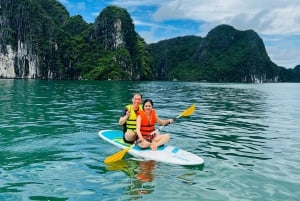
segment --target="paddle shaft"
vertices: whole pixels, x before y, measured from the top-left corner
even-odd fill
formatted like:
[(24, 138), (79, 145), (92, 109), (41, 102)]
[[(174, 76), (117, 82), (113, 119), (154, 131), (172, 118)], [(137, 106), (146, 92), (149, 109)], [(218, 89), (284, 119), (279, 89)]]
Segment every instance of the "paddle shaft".
[[(150, 134), (151, 135), (155, 134), (155, 132), (160, 131), (162, 130), (160, 129), (162, 129), (170, 124), (170, 122), (169, 122), (166, 124), (161, 126)], [(181, 115), (179, 115), (174, 118), (172, 118), (174, 121), (184, 115), (179, 114)]]

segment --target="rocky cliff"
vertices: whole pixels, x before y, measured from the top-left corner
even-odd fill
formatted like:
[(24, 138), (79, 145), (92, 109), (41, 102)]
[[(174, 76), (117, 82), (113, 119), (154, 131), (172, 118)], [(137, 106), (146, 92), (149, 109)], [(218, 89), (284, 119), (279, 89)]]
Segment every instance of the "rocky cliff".
[(93, 24), (88, 24), (79, 16), (70, 17), (66, 9), (57, 0), (0, 0), (0, 78), (29, 78), (52, 79), (78, 79), (82, 78), (93, 79), (124, 79), (128, 80), (151, 79), (153, 72), (151, 58), (152, 58), (143, 39), (135, 32), (131, 17), (126, 10), (115, 6), (109, 6), (102, 11)]
[(271, 61), (267, 54), (262, 40), (253, 30), (243, 31), (239, 31), (228, 25), (220, 25), (210, 31), (205, 38), (192, 36), (180, 37), (155, 43), (150, 45), (154, 58), (155, 64), (155, 69), (158, 69), (156, 79), (181, 80), (191, 80), (221, 82), (250, 82), (254, 83), (287, 81), (289, 76), (283, 76), (285, 70), (279, 67)]
[(55, 66), (57, 61), (56, 54), (57, 50), (59, 47), (59, 29), (58, 24), (63, 24), (69, 16), (68, 13), (62, 5), (55, 1), (46, 0), (34, 1), (8, 0), (1, 0), (0, 5), (0, 44), (1, 48), (0, 55), (0, 77), (11, 78), (53, 78), (57, 75), (57, 70)]
[[(131, 80), (147, 80), (153, 78), (153, 62), (146, 43), (135, 31), (133, 22), (129, 14), (125, 9), (114, 6), (107, 6), (96, 19), (94, 24), (92, 25), (92, 29), (88, 34), (88, 43), (91, 44), (102, 53), (98, 58), (102, 58), (98, 62), (93, 69), (85, 74), (87, 78), (96, 79), (108, 79)], [(80, 64), (82, 69), (86, 64)], [(84, 68), (87, 69), (88, 65)]]
[(0, 0), (0, 78), (62, 79), (139, 80), (178, 80), (232, 82), (277, 82), (286, 81), (300, 82), (300, 77), (298, 68), (294, 70), (288, 70), (273, 63), (268, 56), (261, 38), (253, 30), (239, 31), (228, 25), (220, 25), (210, 31), (206, 37), (189, 36), (179, 37), (148, 45), (135, 31), (133, 22), (129, 14), (125, 9), (115, 6), (109, 6), (102, 10), (94, 23), (87, 24), (80, 15), (70, 17), (68, 12), (62, 4), (55, 0)]

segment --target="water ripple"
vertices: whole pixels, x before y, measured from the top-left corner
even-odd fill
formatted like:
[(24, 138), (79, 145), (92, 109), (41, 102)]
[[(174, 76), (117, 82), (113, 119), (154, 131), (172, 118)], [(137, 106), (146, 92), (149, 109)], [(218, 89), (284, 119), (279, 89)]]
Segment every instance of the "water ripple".
[[(235, 84), (176, 82), (53, 81), (20, 80), (0, 80), (1, 97), (0, 124), (0, 176), (2, 180), (0, 187), (0, 200), (135, 200), (250, 200), (297, 200), (300, 195), (298, 190), (300, 186), (299, 166), (300, 162), (299, 154), (300, 140), (299, 132), (300, 105), (299, 84)], [(127, 156), (117, 164), (107, 166), (103, 162), (104, 158), (119, 150), (97, 138), (96, 134), (99, 129), (121, 129), (117, 122), (123, 106), (130, 102), (131, 94), (140, 90), (145, 98), (151, 97), (158, 114), (163, 118), (175, 117), (195, 102), (196, 109), (192, 116), (177, 119), (175, 123), (164, 128), (162, 132), (171, 133), (169, 144), (179, 147), (203, 157), (206, 163), (200, 167), (183, 167), (145, 161), (136, 161)]]

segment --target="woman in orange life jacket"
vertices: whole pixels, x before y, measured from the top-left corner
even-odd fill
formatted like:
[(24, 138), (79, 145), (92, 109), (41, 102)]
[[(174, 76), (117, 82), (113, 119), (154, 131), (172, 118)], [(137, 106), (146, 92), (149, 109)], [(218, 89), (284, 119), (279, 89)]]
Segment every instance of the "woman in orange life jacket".
[(137, 143), (139, 147), (144, 148), (150, 147), (153, 150), (157, 150), (157, 147), (164, 144), (169, 140), (170, 136), (169, 134), (162, 134), (158, 131), (157, 131), (153, 134), (154, 129), (155, 131), (155, 123), (162, 125), (173, 123), (174, 119), (168, 119), (164, 120), (160, 119), (153, 108), (153, 103), (151, 99), (146, 99), (143, 103), (143, 111), (139, 111), (139, 113), (137, 117), (136, 126), (136, 131), (139, 139), (138, 139)]

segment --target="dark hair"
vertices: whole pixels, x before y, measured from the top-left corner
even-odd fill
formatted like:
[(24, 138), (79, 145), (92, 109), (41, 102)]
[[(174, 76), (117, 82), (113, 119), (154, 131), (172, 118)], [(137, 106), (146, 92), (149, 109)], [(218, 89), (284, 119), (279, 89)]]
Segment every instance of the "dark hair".
[(152, 106), (153, 108), (153, 101), (150, 99), (145, 99), (142, 106), (144, 110), (144, 106), (148, 101)]
[(142, 94), (140, 92), (136, 92), (134, 93), (133, 93), (132, 97), (134, 97), (135, 95), (139, 95), (142, 99)]

